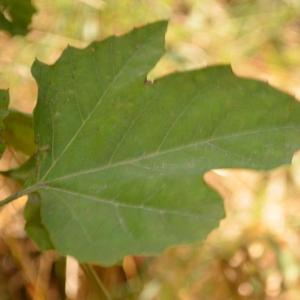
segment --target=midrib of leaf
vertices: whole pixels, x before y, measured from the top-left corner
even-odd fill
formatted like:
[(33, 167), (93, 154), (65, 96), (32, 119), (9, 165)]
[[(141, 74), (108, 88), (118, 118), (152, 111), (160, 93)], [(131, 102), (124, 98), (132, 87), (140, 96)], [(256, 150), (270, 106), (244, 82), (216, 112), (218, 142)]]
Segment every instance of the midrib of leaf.
[(208, 145), (215, 142), (224, 140), (228, 140), (232, 138), (243, 137), (243, 136), (267, 133), (278, 130), (286, 130), (290, 129), (295, 130), (300, 130), (300, 128), (293, 126), (284, 126), (280, 127), (276, 127), (249, 131), (245, 131), (241, 133), (235, 133), (214, 138), (211, 138), (180, 146), (172, 148), (162, 151), (157, 151), (131, 159), (117, 162), (112, 164), (109, 164), (95, 168), (78, 172), (71, 173), (48, 181), (41, 181), (38, 183), (44, 186), (50, 184), (48, 183), (56, 182), (61, 180), (68, 179), (81, 175), (85, 175), (105, 170), (108, 170), (120, 166), (133, 164), (140, 161), (146, 160), (157, 157), (163, 155), (175, 152), (197, 146), (208, 144)]
[[(42, 182), (49, 174), (61, 159), (62, 158), (64, 154), (73, 143), (76, 139), (79, 134), (86, 124), (92, 117), (93, 115), (97, 110), (105, 98), (106, 96), (114, 86), (115, 83), (123, 73), (126, 68), (131, 61), (136, 55), (136, 53), (142, 50), (145, 46), (143, 45), (137, 47), (132, 54), (124, 64), (104, 91), (103, 93), (97, 101), (95, 106), (94, 107), (85, 119), (84, 119), (79, 127), (73, 136), (63, 149), (57, 158), (54, 160), (49, 168), (41, 179)], [(150, 41), (156, 37), (154, 32), (152, 38), (149, 38)], [(54, 142), (53, 139), (53, 135), (52, 138), (52, 147)], [(99, 80), (101, 80), (100, 77)]]

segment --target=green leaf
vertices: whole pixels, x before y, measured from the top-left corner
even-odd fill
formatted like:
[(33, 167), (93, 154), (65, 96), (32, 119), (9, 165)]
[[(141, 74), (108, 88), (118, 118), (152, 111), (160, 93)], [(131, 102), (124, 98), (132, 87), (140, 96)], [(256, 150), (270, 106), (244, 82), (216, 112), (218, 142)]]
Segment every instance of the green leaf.
[[(127, 254), (154, 254), (171, 245), (203, 239), (218, 223), (223, 214), (222, 200), (202, 182), (202, 173), (214, 168), (234, 167), (269, 168), (288, 162), (294, 151), (300, 147), (300, 106), (293, 98), (258, 81), (237, 78), (228, 66), (220, 66), (169, 75), (151, 84), (145, 83), (145, 77), (164, 52), (165, 22), (159, 22), (137, 29), (126, 35), (109, 39), (96, 43), (83, 50), (68, 48), (53, 66), (47, 66), (35, 61), (33, 72), (39, 87), (38, 103), (34, 113), (34, 125), (38, 148), (37, 159), (37, 174), (32, 185), (21, 193), (34, 192), (39, 194), (41, 222), (49, 234), (52, 243), (61, 253), (72, 255), (80, 260), (112, 264)], [(35, 235), (34, 239), (39, 240), (41, 236)]]
[(5, 128), (2, 133), (2, 137), (7, 145), (11, 145), (17, 150), (21, 151), (26, 154), (30, 156), (34, 155), (35, 149), (32, 116), (19, 112), (15, 111), (9, 111), (9, 113), (4, 120), (4, 126)]
[[(8, 91), (0, 90), (0, 130), (2, 133), (4, 125), (3, 122), (8, 113), (9, 95)], [(0, 154), (1, 156), (5, 148), (5, 146), (3, 142), (3, 138), (1, 138), (0, 143)]]
[(0, 28), (14, 35), (24, 35), (28, 32), (28, 28), (31, 22), (32, 17), (36, 10), (32, 4), (30, 0), (0, 0)]
[(25, 207), (24, 215), (26, 220), (26, 224), (25, 229), (29, 236), (36, 242), (38, 247), (42, 250), (54, 249), (48, 233), (46, 229), (42, 223), (40, 212), (41, 202), (38, 194), (31, 193), (28, 198), (27, 204)]

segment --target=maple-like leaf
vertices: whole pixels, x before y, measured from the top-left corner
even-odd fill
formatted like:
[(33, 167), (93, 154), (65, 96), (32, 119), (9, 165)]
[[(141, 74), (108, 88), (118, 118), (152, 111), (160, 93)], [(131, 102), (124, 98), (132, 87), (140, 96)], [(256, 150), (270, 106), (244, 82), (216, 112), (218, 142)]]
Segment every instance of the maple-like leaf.
[(30, 227), (37, 225), (32, 236), (38, 243), (43, 238), (37, 232), (48, 233), (47, 245), (51, 245), (64, 254), (70, 254), (82, 261), (92, 261), (107, 264), (115, 263), (127, 254), (154, 254), (171, 245), (204, 239), (211, 229), (215, 227), (223, 216), (223, 205), (217, 194), (208, 188), (201, 179), (204, 172), (213, 168), (236, 167), (269, 168), (289, 161), (294, 151), (300, 147), (300, 105), (291, 97), (261, 82), (236, 77), (228, 66), (215, 66), (204, 69), (172, 74), (159, 79), (152, 84), (145, 84), (146, 75), (164, 53), (164, 38), (167, 22), (158, 22), (135, 30), (123, 36), (109, 38), (81, 50), (69, 47), (54, 65), (48, 66), (36, 61), (32, 70), (39, 87), (38, 102), (34, 112), (35, 138), (38, 146), (36, 173), (24, 190), (9, 199), (28, 193), (35, 196), (35, 214), (29, 214)]

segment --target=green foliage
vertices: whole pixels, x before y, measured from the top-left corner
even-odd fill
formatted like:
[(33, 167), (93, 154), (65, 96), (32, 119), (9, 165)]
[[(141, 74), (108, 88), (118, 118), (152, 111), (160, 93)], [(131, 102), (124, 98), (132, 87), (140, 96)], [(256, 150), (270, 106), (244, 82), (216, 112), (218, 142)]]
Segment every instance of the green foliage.
[(31, 2), (31, 0), (0, 0), (0, 28), (14, 35), (24, 35), (28, 32), (28, 28), (31, 22), (32, 17), (35, 12), (36, 11)]
[[(50, 234), (53, 243), (62, 253), (69, 253), (83, 260), (94, 260), (110, 263), (129, 253), (153, 253), (168, 245), (203, 238), (217, 223), (221, 216), (222, 204), (213, 197), (208, 197), (209, 190), (200, 182), (200, 174), (211, 168), (232, 166), (257, 167), (270, 167), (275, 164), (287, 161), (299, 144), (298, 134), (299, 106), (289, 97), (259, 83), (235, 78), (227, 68), (220, 67), (168, 76), (151, 85), (143, 85), (147, 72), (163, 52), (163, 24), (153, 24), (121, 38), (112, 38), (81, 51), (69, 48), (57, 64), (49, 68), (36, 63), (33, 70), (40, 87), (39, 103), (35, 112), (35, 123), (38, 140), (40, 165), (34, 188), (41, 196), (41, 217)], [(274, 150), (273, 146), (279, 142), (283, 145)], [(108, 62), (115, 67), (105, 66)]]
[(27, 222), (26, 223), (26, 227), (25, 227), (27, 232), (37, 244), (41, 250), (46, 250), (51, 249), (53, 248), (49, 235), (47, 231), (44, 227), (41, 220), (40, 211), (40, 204), (41, 206), (40, 200), (38, 195), (33, 193), (29, 195), (28, 203), (25, 209), (24, 214)]
[(37, 61), (32, 68), (39, 87), (38, 103), (34, 113), (34, 123), (37, 146), (37, 165), (36, 174), (21, 194), (30, 193), (37, 200), (29, 201), (26, 210), (28, 234), (43, 248), (45, 236), (49, 237), (48, 242), (63, 254), (70, 254), (82, 261), (100, 262), (104, 264), (114, 263), (127, 254), (154, 254), (171, 245), (203, 239), (218, 223), (223, 214), (222, 201), (200, 180), (203, 173), (213, 168), (236, 167), (267, 168), (288, 162), (294, 151), (300, 147), (300, 105), (291, 97), (257, 81), (237, 78), (228, 67), (222, 66), (169, 75), (158, 80), (152, 84), (146, 81), (146, 75), (164, 53), (165, 22), (158, 22), (133, 31), (126, 35), (95, 43), (83, 50), (68, 48), (56, 64), (48, 67)]
[[(262, 78), (299, 98), (297, 79), (300, 46), (298, 34), (300, 1), (248, 0), (220, 0), (186, 1), (168, 0), (140, 1), (71, 1), (31, 0), (41, 13), (30, 26), (34, 11), (30, 0), (0, 0), (1, 70), (0, 86), (10, 86), (11, 107), (32, 112), (38, 85), (39, 95), (34, 117), (8, 110), (8, 93), (0, 90), (0, 156), (7, 145), (1, 165), (9, 170), (0, 173), (10, 178), (2, 178), (2, 194), (18, 192), (1, 201), (0, 207), (23, 195), (29, 195), (24, 212), (27, 232), (41, 251), (37, 251), (22, 233), (24, 198), (2, 210), (2, 240), (0, 244), (0, 259), (10, 262), (0, 272), (0, 298), (103, 299), (237, 299), (272, 298), (299, 299), (300, 265), (297, 252), (299, 241), (298, 169), (294, 164), (277, 168), (279, 164), (286, 163), (300, 144), (299, 129), (300, 116), (299, 105), (293, 98), (263, 83), (235, 77), (229, 66), (216, 66), (198, 70), (194, 68), (229, 62), (237, 74), (248, 74), (252, 78)], [(213, 172), (206, 177), (225, 199), (227, 217), (202, 246), (202, 241), (224, 215), (222, 201), (202, 180), (203, 174), (210, 168), (245, 167), (264, 169), (261, 173), (243, 171)], [(36, 62), (33, 67), (34, 82), (29, 70), (36, 56), (44, 62), (56, 61), (67, 44), (80, 47), (96, 39), (103, 39), (112, 34), (120, 35), (94, 44), (83, 50), (68, 48), (53, 66)], [(164, 46), (165, 22), (149, 25), (122, 36), (129, 28), (167, 17), (171, 17), (166, 52)], [(146, 257), (169, 246), (194, 241), (200, 242), (174, 248), (158, 260)], [(49, 249), (57, 250), (64, 255), (73, 255), (82, 262), (78, 270), (74, 261)], [(195, 70), (173, 74), (151, 81), (173, 70)], [(24, 34), (34, 29), (26, 38), (10, 38), (11, 34)], [(102, 267), (122, 261), (121, 266)], [(265, 171), (276, 166), (274, 173)], [(94, 262), (103, 266), (93, 268)], [(138, 255), (122, 258), (127, 254)]]
[(4, 122), (5, 129), (2, 134), (2, 137), (7, 145), (11, 145), (17, 150), (21, 151), (26, 154), (30, 156), (34, 155), (35, 149), (34, 137), (33, 128), (32, 117), (26, 114), (20, 112), (14, 111), (9, 111), (9, 113), (5, 119)]

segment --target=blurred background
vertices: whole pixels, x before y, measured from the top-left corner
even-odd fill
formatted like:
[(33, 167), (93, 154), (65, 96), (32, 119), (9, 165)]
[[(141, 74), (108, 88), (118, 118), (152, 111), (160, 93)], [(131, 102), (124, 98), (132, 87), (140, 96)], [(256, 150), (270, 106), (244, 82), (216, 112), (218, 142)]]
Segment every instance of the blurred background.
[[(52, 251), (40, 253), (24, 232), (23, 208), (27, 198), (17, 200), (0, 211), (0, 299), (54, 299), (138, 299), (142, 300), (167, 299), (194, 300), (198, 299), (221, 300), (241, 299), (300, 300), (300, 237), (299, 233), (300, 154), (294, 156), (292, 164), (269, 172), (259, 173), (249, 170), (217, 170), (206, 174), (206, 181), (223, 195), (227, 216), (221, 223), (219, 228), (212, 232), (204, 244), (183, 246), (170, 249), (157, 258), (143, 257), (125, 257), (121, 266), (106, 268), (100, 266), (80, 265), (71, 257), (64, 258)], [(11, 108), (31, 115), (37, 99), (37, 87), (29, 70), (35, 58), (49, 64), (54, 63), (68, 45), (84, 47), (94, 40), (100, 40), (112, 34), (119, 35), (144, 24), (162, 19), (169, 19), (169, 25), (166, 37), (166, 53), (150, 73), (149, 78), (156, 78), (174, 71), (199, 68), (215, 64), (230, 64), (235, 74), (262, 80), (300, 99), (300, 0), (66, 0), (33, 0), (36, 11), (26, 36), (13, 36), (0, 30), (0, 88), (10, 88)], [(28, 155), (8, 147), (0, 163), (1, 170), (17, 167), (28, 159)], [(0, 177), (0, 194), (2, 198), (19, 188), (19, 183), (5, 177)], [(29, 131), (28, 138), (33, 138)]]

